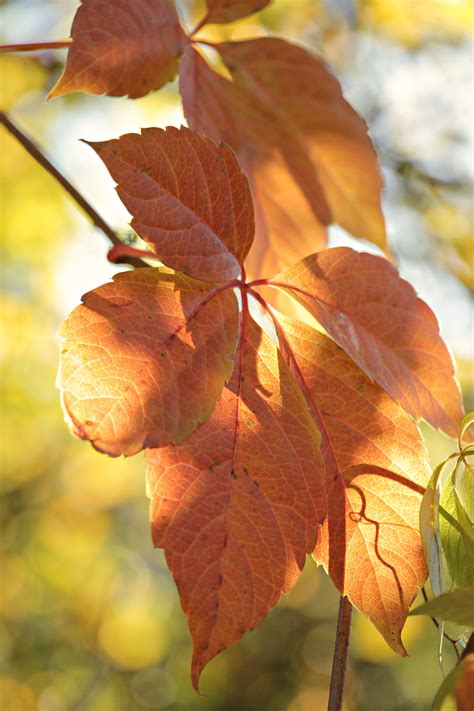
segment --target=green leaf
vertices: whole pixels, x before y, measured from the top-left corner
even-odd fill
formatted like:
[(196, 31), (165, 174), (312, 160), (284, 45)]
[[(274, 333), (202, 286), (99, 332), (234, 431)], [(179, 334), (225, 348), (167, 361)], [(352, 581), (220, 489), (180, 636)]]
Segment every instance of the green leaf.
[(433, 701), (432, 707), (432, 711), (451, 711), (456, 707), (455, 692), (455, 685), (459, 675), (460, 668), (456, 665), (444, 679), (437, 692)]
[(474, 525), (471, 517), (474, 506), (474, 469), (468, 466), (458, 478), (454, 476), (447, 480), (442, 493), (439, 510), (439, 524), (441, 540), (449, 571), (454, 583), (458, 587), (465, 587), (474, 586)]
[(443, 551), (439, 528), (439, 505), (440, 491), (445, 475), (443, 471), (445, 466), (453, 456), (453, 454), (435, 468), (425, 491), (420, 508), (420, 529), (428, 572), (432, 590), (436, 596), (440, 595), (445, 591), (443, 571)]
[(466, 587), (464, 588), (459, 588), (439, 596), (410, 611), (409, 615), (426, 615), (454, 623), (474, 630), (474, 587)]
[(463, 418), (461, 422), (460, 430), (458, 440), (459, 448), (461, 451), (464, 437), (468, 434), (469, 429), (474, 426), (474, 411), (466, 414)]

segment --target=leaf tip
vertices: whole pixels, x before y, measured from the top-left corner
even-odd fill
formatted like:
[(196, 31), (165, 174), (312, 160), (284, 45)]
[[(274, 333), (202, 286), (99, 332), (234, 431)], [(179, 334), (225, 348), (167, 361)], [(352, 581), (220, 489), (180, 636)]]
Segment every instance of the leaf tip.
[(98, 152), (103, 142), (97, 141), (98, 142), (92, 141), (90, 141), (86, 139), (81, 138), (79, 141), (89, 146)]
[(50, 90), (46, 98), (46, 102), (54, 98), (57, 98), (68, 94), (73, 92), (75, 90), (71, 89), (69, 90), (67, 87), (67, 82), (64, 81), (65, 77), (66, 69), (65, 69), (59, 78)]
[(49, 102), (50, 100), (59, 96), (60, 94), (57, 93), (58, 81), (51, 89), (47, 95), (45, 99), (45, 103)]
[(191, 669), (191, 680), (194, 691), (201, 697), (205, 698), (205, 695), (201, 692), (200, 685), (200, 679), (204, 666), (204, 664), (198, 660), (194, 655), (193, 657)]

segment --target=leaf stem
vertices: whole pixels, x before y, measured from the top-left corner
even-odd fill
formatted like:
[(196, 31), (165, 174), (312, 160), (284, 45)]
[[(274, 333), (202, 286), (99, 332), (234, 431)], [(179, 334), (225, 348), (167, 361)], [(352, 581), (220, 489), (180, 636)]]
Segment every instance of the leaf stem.
[[(122, 243), (116, 234), (112, 229), (95, 210), (81, 194), (60, 172), (49, 160), (36, 145), (11, 119), (5, 112), (0, 111), (0, 124), (3, 124), (9, 132), (41, 166), (57, 180), (77, 204), (81, 207), (91, 220), (95, 226), (100, 229), (114, 246), (121, 246)], [(140, 259), (130, 256), (124, 256), (121, 261), (137, 268), (148, 267), (148, 265)]]
[(65, 40), (63, 41), (56, 41), (40, 43), (9, 44), (4, 45), (0, 45), (0, 52), (25, 52), (38, 51), (50, 49), (58, 49), (70, 47), (72, 40)]
[(344, 686), (347, 664), (352, 614), (352, 606), (347, 597), (341, 596), (340, 600), (337, 624), (336, 638), (333, 659), (328, 706), (328, 711), (341, 711), (344, 691)]
[(107, 259), (112, 263), (120, 263), (124, 257), (136, 257), (140, 259), (151, 259), (160, 261), (160, 258), (154, 253), (150, 251), (134, 248), (125, 244), (118, 244), (110, 249), (107, 255)]
[(270, 285), (271, 280), (270, 280), (266, 278), (262, 278), (260, 279), (254, 280), (248, 283), (248, 287), (251, 288), (258, 286), (266, 286)]

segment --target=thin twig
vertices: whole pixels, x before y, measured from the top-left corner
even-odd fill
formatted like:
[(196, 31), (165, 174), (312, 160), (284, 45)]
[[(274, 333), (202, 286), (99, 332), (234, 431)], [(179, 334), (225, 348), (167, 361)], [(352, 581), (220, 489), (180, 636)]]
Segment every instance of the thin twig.
[(340, 601), (337, 625), (336, 639), (333, 659), (328, 706), (328, 711), (341, 711), (343, 699), (345, 678), (347, 663), (350, 634), (352, 613), (352, 606), (347, 597), (341, 596)]
[(65, 40), (63, 41), (58, 41), (39, 43), (10, 44), (0, 45), (0, 52), (24, 52), (39, 51), (51, 49), (55, 49), (68, 48), (71, 44), (73, 40)]
[[(84, 211), (89, 217), (95, 226), (99, 228), (107, 237), (114, 246), (122, 245), (121, 241), (113, 230), (103, 219), (80, 193), (71, 184), (49, 160), (35, 144), (11, 119), (5, 112), (0, 111), (0, 121), (34, 159), (49, 173), (56, 179), (73, 199)], [(126, 263), (137, 268), (148, 267), (148, 265), (140, 259), (128, 256), (124, 256), (121, 263)]]

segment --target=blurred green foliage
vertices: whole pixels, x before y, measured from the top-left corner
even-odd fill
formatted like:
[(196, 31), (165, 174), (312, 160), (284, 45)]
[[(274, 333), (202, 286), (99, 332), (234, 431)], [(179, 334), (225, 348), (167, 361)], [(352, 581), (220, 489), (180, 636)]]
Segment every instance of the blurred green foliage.
[[(154, 551), (150, 539), (142, 457), (112, 461), (70, 437), (64, 424), (55, 387), (57, 355), (56, 331), (67, 310), (78, 301), (81, 293), (111, 275), (101, 237), (77, 215), (59, 188), (14, 141), (2, 132), (2, 312), (1, 527), (0, 708), (4, 711), (138, 711), (142, 709), (249, 711), (313, 711), (326, 708), (337, 612), (338, 596), (323, 572), (309, 559), (301, 580), (259, 628), (212, 663), (202, 679), (206, 698), (196, 697), (189, 682), (190, 641), (174, 585), (159, 551)], [(337, 72), (345, 72), (355, 40), (368, 33), (383, 43), (423, 53), (433, 42), (460, 45), (473, 20), (469, 1), (427, 0), (337, 0), (277, 0), (265, 12), (233, 25), (209, 28), (208, 38), (239, 37), (271, 32), (306, 43), (334, 63)], [(64, 149), (70, 134), (94, 123), (100, 110), (104, 139), (143, 125), (161, 125), (173, 111), (180, 116), (176, 87), (136, 102), (76, 96), (44, 106), (44, 97), (59, 72), (62, 54), (46, 53), (39, 56), (1, 55), (2, 106), (35, 135), (77, 183), (96, 184), (96, 163), (91, 172)], [(429, 619), (410, 618), (403, 637), (411, 658), (398, 659), (364, 617), (355, 615), (344, 709), (418, 711), (427, 709), (442, 678), (437, 663), (437, 634)], [(431, 263), (462, 285), (461, 298), (466, 300), (474, 282), (469, 262), (472, 222), (462, 200), (466, 187), (464, 178), (446, 185), (391, 156), (379, 142), (383, 162), (404, 186), (394, 209), (413, 208), (428, 227), (426, 246), (422, 256), (405, 245), (420, 241), (417, 233), (406, 236), (399, 251), (409, 265)], [(5, 41), (60, 39), (66, 35), (76, 4), (3, 2), (4, 13), (12, 28)], [(452, 450), (452, 442), (423, 427), (434, 464)], [(472, 368), (464, 350), (459, 359), (459, 371), (468, 406), (472, 406)], [(181, 9), (190, 25), (200, 14), (203, 3), (182, 1)], [(351, 78), (354, 95), (368, 78), (361, 74)], [(115, 207), (105, 202), (93, 204), (115, 218)], [(383, 120), (381, 107), (371, 119)], [(468, 325), (459, 321), (458, 330), (467, 331)]]

